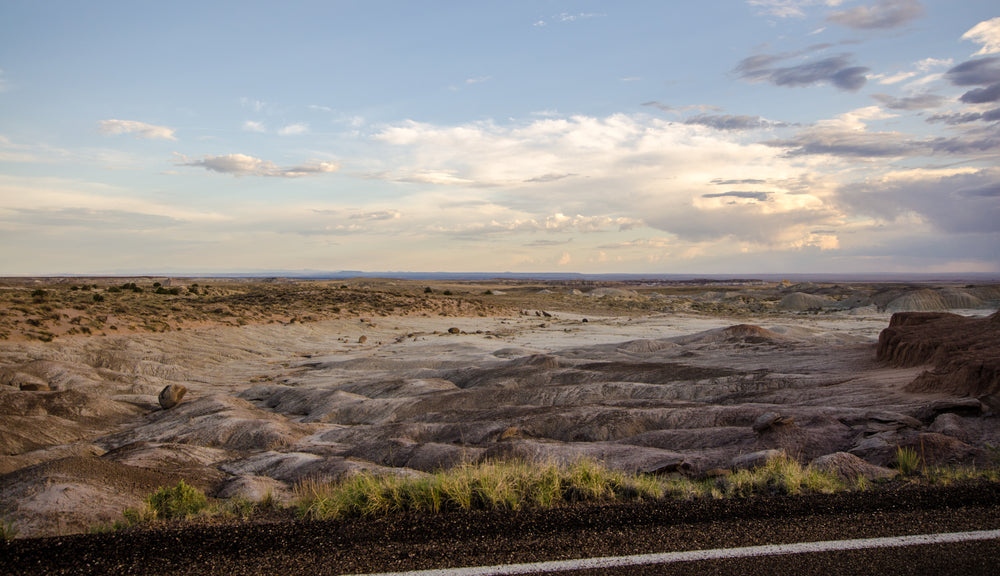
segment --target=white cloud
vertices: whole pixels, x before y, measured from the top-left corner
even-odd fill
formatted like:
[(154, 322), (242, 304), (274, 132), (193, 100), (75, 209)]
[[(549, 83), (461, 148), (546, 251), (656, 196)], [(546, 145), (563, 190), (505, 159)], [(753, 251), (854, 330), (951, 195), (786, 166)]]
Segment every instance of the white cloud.
[(759, 9), (759, 13), (780, 18), (805, 18), (805, 9), (813, 6), (822, 5), (833, 7), (840, 5), (843, 0), (747, 0), (747, 4), (755, 7)]
[(111, 119), (99, 121), (99, 132), (110, 135), (127, 134), (133, 134), (138, 138), (153, 139), (176, 140), (174, 134), (175, 130), (167, 127), (152, 125), (137, 121)]
[(486, 82), (492, 79), (492, 76), (484, 76), (480, 77), (469, 78), (465, 80), (465, 83), (470, 85), (473, 84), (477, 84)]
[(251, 132), (264, 133), (266, 132), (266, 128), (264, 124), (260, 122), (247, 120), (243, 124), (243, 130)]
[(979, 23), (964, 34), (961, 39), (969, 40), (982, 45), (982, 48), (972, 56), (1000, 53), (1000, 17), (996, 17)]
[(232, 154), (216, 156), (207, 156), (198, 160), (191, 160), (181, 154), (176, 154), (179, 166), (201, 167), (213, 172), (233, 175), (238, 177), (244, 176), (294, 177), (335, 172), (340, 169), (337, 164), (330, 162), (313, 162), (302, 165), (289, 167), (278, 167), (274, 163), (243, 154)]
[(298, 123), (294, 124), (288, 125), (278, 130), (279, 135), (298, 135), (306, 133), (309, 131), (308, 125), (303, 123)]

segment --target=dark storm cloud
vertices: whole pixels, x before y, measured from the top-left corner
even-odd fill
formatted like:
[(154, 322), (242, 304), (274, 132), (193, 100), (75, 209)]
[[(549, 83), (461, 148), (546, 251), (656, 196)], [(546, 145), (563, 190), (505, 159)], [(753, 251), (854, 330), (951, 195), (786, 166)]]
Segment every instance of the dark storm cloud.
[(989, 85), (985, 88), (979, 88), (971, 90), (962, 95), (960, 99), (963, 103), (977, 104), (984, 103), (988, 103), (1000, 101), (1000, 82)]
[(945, 73), (945, 77), (954, 85), (962, 86), (988, 85), (1000, 82), (1000, 57), (987, 57), (964, 62), (950, 69)]
[(770, 197), (770, 193), (766, 192), (738, 191), (728, 191), (730, 192), (718, 193), (711, 193), (702, 195), (703, 198), (713, 198), (730, 197), (748, 199), (753, 199), (759, 201), (767, 201)]
[(925, 120), (930, 123), (944, 123), (950, 125), (956, 125), (974, 122), (982, 120), (987, 122), (1000, 121), (1000, 107), (983, 113), (976, 112), (947, 114), (937, 114), (929, 117)]
[(883, 29), (900, 27), (922, 16), (924, 12), (923, 6), (916, 0), (880, 0), (872, 6), (860, 6), (838, 12), (833, 12), (826, 20), (855, 29)]
[(786, 126), (786, 124), (778, 122), (772, 122), (758, 116), (738, 115), (715, 115), (701, 114), (687, 119), (683, 122), (689, 125), (701, 125), (713, 128), (719, 130), (747, 130)]
[(864, 85), (867, 79), (865, 75), (870, 69), (865, 67), (850, 65), (852, 57), (848, 54), (841, 54), (793, 66), (775, 66), (791, 55), (758, 55), (749, 57), (741, 61), (734, 70), (741, 78), (754, 82), (766, 81), (779, 86), (806, 86), (820, 83), (829, 82), (841, 90), (856, 91)]
[(872, 97), (888, 108), (898, 110), (919, 110), (940, 107), (944, 102), (946, 98), (933, 94), (926, 93), (913, 96), (898, 98), (885, 94), (873, 94)]

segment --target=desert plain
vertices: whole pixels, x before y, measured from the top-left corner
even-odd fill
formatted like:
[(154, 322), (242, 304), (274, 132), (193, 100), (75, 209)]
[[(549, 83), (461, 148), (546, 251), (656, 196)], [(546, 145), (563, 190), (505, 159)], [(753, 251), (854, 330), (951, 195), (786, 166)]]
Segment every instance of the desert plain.
[[(290, 500), (298, 482), (335, 479), (361, 472), (416, 476), (468, 463), (501, 460), (564, 463), (587, 457), (619, 471), (707, 477), (755, 465), (778, 453), (855, 478), (891, 478), (899, 448), (915, 449), (926, 465), (1000, 466), (1000, 285), (766, 282), (754, 280), (663, 282), (590, 282), (225, 279), (147, 278), (10, 278), (0, 281), (0, 515), (22, 538), (76, 533), (112, 523), (158, 488), (183, 480), (217, 499)], [(170, 385), (186, 390), (178, 405), (165, 409), (158, 397)]]

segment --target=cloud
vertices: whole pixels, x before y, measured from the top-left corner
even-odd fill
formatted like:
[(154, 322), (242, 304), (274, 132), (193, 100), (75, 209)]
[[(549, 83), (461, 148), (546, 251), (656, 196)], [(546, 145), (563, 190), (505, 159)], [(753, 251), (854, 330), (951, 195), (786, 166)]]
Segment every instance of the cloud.
[(182, 155), (177, 155), (180, 161), (176, 164), (182, 166), (200, 167), (210, 171), (225, 174), (230, 174), (238, 177), (247, 176), (294, 177), (335, 172), (340, 168), (337, 164), (329, 162), (315, 162), (303, 165), (284, 168), (278, 167), (271, 162), (242, 154), (230, 154), (218, 156), (207, 156), (198, 160), (191, 161)]
[(121, 210), (74, 207), (72, 208), (56, 208), (12, 209), (19, 223), (34, 226), (47, 226), (61, 228), (87, 228), (105, 230), (109, 229), (122, 230), (150, 230), (168, 228), (182, 224), (185, 222), (168, 216)]
[(174, 134), (175, 130), (167, 127), (151, 125), (142, 122), (125, 120), (110, 119), (100, 121), (98, 130), (102, 133), (111, 135), (126, 134), (134, 134), (136, 138), (153, 139), (176, 140)]
[(686, 119), (683, 123), (707, 126), (719, 130), (750, 130), (786, 126), (786, 124), (767, 120), (759, 116), (737, 115), (713, 115), (702, 114)]
[(492, 79), (492, 76), (484, 76), (480, 77), (469, 78), (465, 80), (465, 83), (469, 85), (473, 84), (477, 84), (486, 82)]
[(675, 107), (658, 101), (649, 101), (641, 104), (641, 106), (653, 107), (666, 112), (685, 112), (693, 110), (701, 112), (720, 112), (724, 110), (722, 107), (714, 105), (703, 104), (680, 106)]
[(946, 100), (944, 97), (932, 94), (926, 93), (901, 98), (895, 97), (885, 94), (878, 93), (871, 96), (878, 101), (884, 106), (890, 109), (899, 110), (919, 110), (940, 107)]
[(748, 0), (746, 4), (759, 8), (759, 13), (780, 18), (805, 18), (805, 8), (817, 5), (838, 6), (842, 0)]
[(924, 8), (918, 0), (879, 0), (872, 6), (859, 6), (830, 14), (826, 20), (855, 29), (883, 29), (900, 27), (924, 15)]
[(950, 125), (956, 125), (980, 121), (980, 120), (989, 122), (1000, 121), (1000, 107), (984, 112), (955, 113), (945, 114), (937, 114), (929, 117), (925, 120), (930, 123), (944, 123)]
[(780, 62), (795, 55), (793, 54), (772, 55), (762, 54), (746, 58), (739, 63), (734, 70), (741, 78), (753, 82), (767, 81), (778, 86), (805, 86), (829, 82), (841, 90), (856, 92), (864, 85), (869, 68), (858, 66), (851, 66), (851, 56), (846, 53), (792, 66), (775, 66)]
[(765, 145), (784, 148), (789, 156), (827, 155), (850, 158), (885, 158), (914, 156), (934, 152), (929, 141), (916, 140), (905, 134), (897, 132), (870, 132), (867, 128), (867, 121), (894, 117), (875, 106), (856, 110), (840, 115), (834, 119), (822, 121), (813, 126), (805, 128), (790, 138), (763, 142)]
[(956, 86), (963, 86), (986, 85), (1000, 82), (1000, 57), (987, 57), (964, 62), (948, 70), (944, 77)]
[(766, 192), (736, 191), (728, 191), (730, 192), (718, 193), (712, 193), (702, 194), (702, 198), (719, 198), (730, 197), (744, 199), (748, 199), (760, 201), (767, 201), (770, 197), (770, 193)]
[(379, 221), (394, 220), (398, 219), (402, 216), (401, 212), (394, 210), (383, 210), (381, 211), (377, 211), (353, 214), (349, 217), (354, 220)]
[(725, 180), (716, 178), (711, 181), (712, 184), (726, 186), (736, 185), (757, 184), (762, 184), (766, 183), (766, 180), (760, 179), (735, 179)]
[(263, 123), (259, 122), (253, 121), (248, 120), (243, 123), (243, 130), (251, 132), (264, 133), (266, 132), (266, 128)]
[(956, 234), (981, 233), (997, 234), (1000, 220), (1000, 203), (997, 198), (1000, 187), (1000, 169), (972, 170), (965, 169), (960, 171), (913, 171), (906, 173), (892, 173), (875, 182), (844, 187), (837, 197), (851, 213), (870, 216), (889, 221), (905, 219), (914, 214), (939, 230)]
[(982, 45), (981, 49), (973, 55), (977, 56), (997, 53), (1000, 52), (1000, 17), (996, 17), (979, 23), (964, 34), (961, 38), (964, 40), (969, 40)]
[(306, 133), (309, 131), (308, 125), (303, 123), (298, 123), (294, 124), (288, 125), (278, 130), (278, 134), (283, 135), (298, 135)]
[(985, 88), (979, 88), (971, 90), (962, 95), (960, 99), (963, 103), (978, 104), (995, 102), (1000, 101), (1000, 82), (989, 85)]

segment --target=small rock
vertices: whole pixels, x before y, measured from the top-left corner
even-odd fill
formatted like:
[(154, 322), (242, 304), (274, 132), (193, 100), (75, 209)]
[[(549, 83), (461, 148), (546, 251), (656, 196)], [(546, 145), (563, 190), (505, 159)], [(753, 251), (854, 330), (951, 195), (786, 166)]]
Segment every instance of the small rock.
[(764, 465), (770, 460), (784, 455), (783, 450), (773, 449), (765, 450), (738, 456), (731, 461), (730, 466), (733, 469), (753, 469)]
[(962, 416), (979, 416), (982, 410), (982, 403), (977, 398), (956, 398), (954, 399), (934, 401), (920, 410), (915, 416), (920, 420), (928, 423), (934, 420), (937, 416), (948, 413), (955, 414)]
[(583, 318), (581, 322), (583, 323), (587, 323), (590, 321), (586, 318)]
[(158, 397), (159, 403), (163, 409), (169, 409), (174, 407), (180, 403), (187, 391), (185, 386), (177, 384), (172, 384), (165, 387), (160, 393)]
[(367, 342), (368, 339), (367, 336), (363, 335), (358, 338), (358, 342), (359, 344), (363, 344)]
[(20, 383), (19, 389), (23, 391), (51, 391), (51, 387), (46, 384), (30, 382)]
[(452, 327), (448, 329), (448, 332), (451, 334), (460, 334), (461, 332), (462, 331), (458, 328), (456, 327)]

